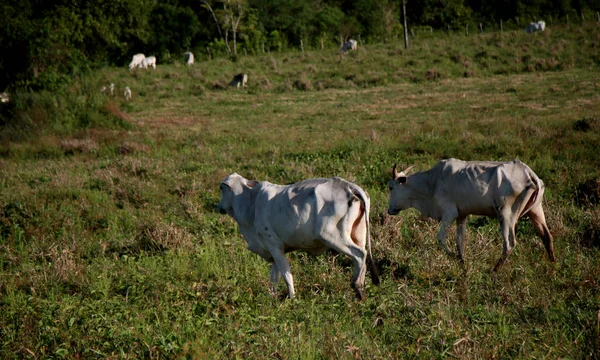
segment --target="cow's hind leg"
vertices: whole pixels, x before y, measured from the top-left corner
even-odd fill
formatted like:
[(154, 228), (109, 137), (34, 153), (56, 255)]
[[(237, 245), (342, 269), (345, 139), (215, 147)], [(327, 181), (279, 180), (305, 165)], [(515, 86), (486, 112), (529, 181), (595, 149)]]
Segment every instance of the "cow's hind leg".
[(357, 298), (361, 301), (365, 299), (366, 295), (364, 287), (366, 271), (366, 261), (367, 255), (366, 251), (352, 242), (351, 238), (343, 239), (330, 239), (324, 238), (323, 240), (326, 246), (348, 256), (352, 259), (354, 268), (353, 275), (351, 279), (351, 287), (355, 290)]
[(541, 238), (543, 242), (547, 252), (550, 261), (555, 262), (555, 258), (553, 246), (553, 239), (547, 226), (545, 219), (545, 217), (541, 203), (534, 206), (527, 214), (531, 220), (538, 234)]
[(501, 257), (496, 264), (493, 270), (494, 272), (499, 270), (513, 250), (516, 244), (515, 231), (515, 227), (517, 219), (517, 216), (510, 211), (510, 207), (506, 206), (504, 210), (500, 216), (500, 226), (503, 239), (503, 252)]

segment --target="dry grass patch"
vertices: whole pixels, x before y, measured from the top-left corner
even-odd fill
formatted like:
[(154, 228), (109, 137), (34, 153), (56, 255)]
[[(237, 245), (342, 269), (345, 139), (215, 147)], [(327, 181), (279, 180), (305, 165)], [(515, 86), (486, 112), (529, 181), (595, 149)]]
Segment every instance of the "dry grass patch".
[(67, 154), (82, 153), (93, 153), (98, 151), (99, 147), (97, 142), (91, 139), (65, 139), (60, 142), (61, 149)]

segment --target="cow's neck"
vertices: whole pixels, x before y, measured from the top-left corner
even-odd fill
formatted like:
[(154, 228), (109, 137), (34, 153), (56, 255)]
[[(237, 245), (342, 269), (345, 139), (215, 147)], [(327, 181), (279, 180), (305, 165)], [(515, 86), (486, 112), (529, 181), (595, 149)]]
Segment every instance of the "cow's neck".
[(236, 196), (234, 200), (234, 207), (233, 205), (234, 212), (232, 216), (241, 227), (251, 228), (253, 226), (255, 214), (255, 194), (254, 196), (255, 191), (253, 189), (245, 188), (242, 193)]
[(438, 211), (434, 197), (435, 185), (431, 181), (431, 179), (427, 171), (412, 175), (409, 177), (406, 185), (409, 186), (412, 191), (411, 206), (419, 211), (422, 215), (433, 218), (438, 218)]

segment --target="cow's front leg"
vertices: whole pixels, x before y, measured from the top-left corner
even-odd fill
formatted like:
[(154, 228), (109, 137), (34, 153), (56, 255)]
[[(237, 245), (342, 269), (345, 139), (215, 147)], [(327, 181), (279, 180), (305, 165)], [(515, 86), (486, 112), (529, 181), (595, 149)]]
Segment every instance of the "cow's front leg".
[(274, 261), (271, 265), (270, 274), (271, 288), (272, 294), (276, 297), (278, 293), (277, 290), (278, 284), (280, 281), (281, 274), (280, 271), (275, 262)]
[[(277, 248), (269, 249), (272, 255), (274, 260), (274, 264), (278, 268), (280, 273), (283, 277), (288, 289), (288, 294), (289, 298), (295, 298), (295, 293), (293, 279), (289, 263), (285, 256), (283, 249)], [(273, 266), (271, 270), (273, 272)]]
[(454, 220), (454, 218), (444, 218), (446, 219), (442, 219), (442, 224), (439, 230), (437, 238), (438, 238), (438, 242), (439, 244), (446, 253), (450, 256), (454, 256), (455, 255), (451, 252), (446, 243), (447, 231), (447, 229), (451, 224)]
[(456, 219), (457, 228), (456, 241), (458, 259), (459, 258), (463, 264), (465, 259), (464, 254), (464, 249), (466, 234), (466, 226), (467, 218), (466, 216), (460, 217)]

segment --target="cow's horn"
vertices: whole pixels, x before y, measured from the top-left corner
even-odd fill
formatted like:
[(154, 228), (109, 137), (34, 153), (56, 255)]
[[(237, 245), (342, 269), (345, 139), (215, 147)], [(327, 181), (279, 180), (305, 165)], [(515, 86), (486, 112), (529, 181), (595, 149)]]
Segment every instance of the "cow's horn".
[(397, 164), (395, 163), (393, 167), (393, 179), (395, 179), (400, 175), (397, 171)]
[(406, 175), (410, 174), (408, 173), (417, 165), (413, 165), (409, 167), (404, 170), (403, 173)]

